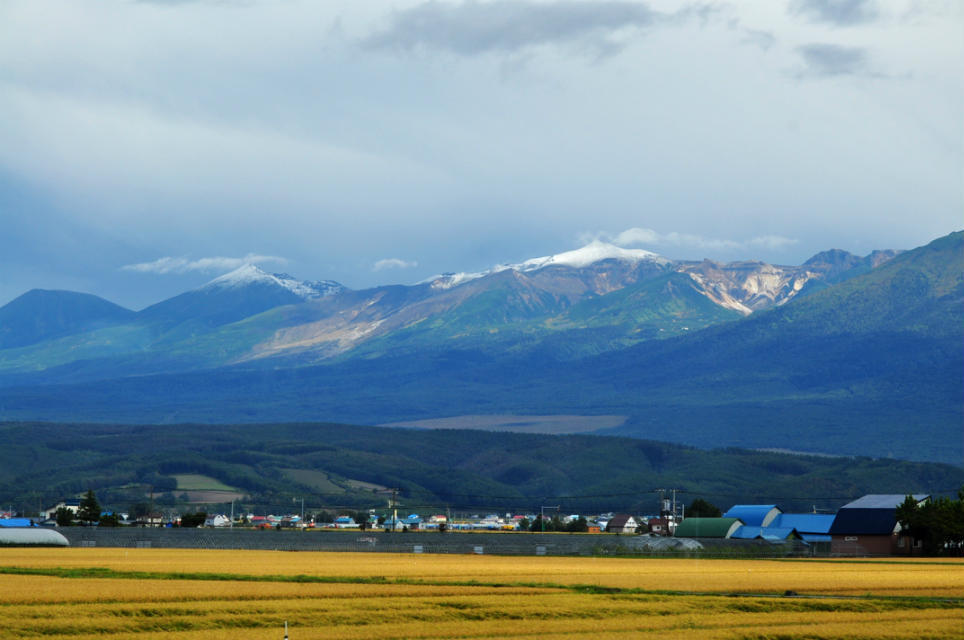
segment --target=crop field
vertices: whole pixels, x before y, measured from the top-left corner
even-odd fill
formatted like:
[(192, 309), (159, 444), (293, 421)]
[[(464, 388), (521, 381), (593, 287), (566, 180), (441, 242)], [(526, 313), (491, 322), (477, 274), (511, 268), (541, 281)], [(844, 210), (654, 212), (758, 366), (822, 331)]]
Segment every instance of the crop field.
[(475, 556), (404, 554), (93, 548), (37, 549), (0, 548), (0, 637), (217, 639), (282, 638), (286, 620), (291, 640), (311, 639), (482, 638), (778, 638), (783, 639), (964, 638), (964, 562), (929, 560), (859, 561), (812, 561)]

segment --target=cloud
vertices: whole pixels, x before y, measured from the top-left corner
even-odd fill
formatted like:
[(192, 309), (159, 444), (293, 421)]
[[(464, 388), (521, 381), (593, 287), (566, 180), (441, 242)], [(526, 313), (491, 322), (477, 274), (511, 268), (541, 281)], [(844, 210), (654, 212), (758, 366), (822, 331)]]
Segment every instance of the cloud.
[(418, 266), (417, 261), (407, 261), (396, 258), (387, 258), (375, 262), (372, 268), (373, 271), (380, 271), (388, 269), (401, 269), (414, 268)]
[(839, 26), (850, 26), (870, 22), (876, 19), (878, 15), (877, 9), (872, 0), (795, 0), (788, 6), (791, 13), (803, 16), (814, 22), (821, 22)]
[(752, 247), (758, 247), (769, 250), (782, 250), (798, 243), (796, 239), (773, 235), (769, 235), (752, 238), (745, 243)]
[(516, 53), (527, 48), (542, 45), (579, 44), (598, 55), (613, 55), (624, 47), (627, 33), (660, 24), (687, 19), (691, 14), (704, 19), (710, 11), (707, 7), (690, 5), (673, 14), (657, 12), (644, 3), (618, 1), (600, 2), (579, 1), (540, 3), (523, 0), (504, 0), (483, 3), (469, 0), (458, 4), (431, 1), (394, 13), (387, 29), (370, 36), (361, 42), (365, 48), (409, 51), (422, 48), (447, 51), (464, 56), (493, 52)]
[(124, 270), (145, 273), (168, 274), (180, 274), (192, 272), (224, 272), (233, 270), (245, 264), (278, 263), (283, 264), (288, 261), (282, 257), (258, 255), (250, 253), (241, 258), (223, 257), (208, 257), (192, 260), (182, 257), (163, 257), (151, 262), (126, 265), (120, 268)]
[(615, 235), (604, 233), (596, 234), (591, 237), (584, 237), (583, 240), (601, 239), (619, 246), (646, 246), (684, 248), (718, 251), (731, 251), (752, 248), (760, 248), (770, 250), (779, 250), (798, 243), (794, 239), (773, 235), (754, 237), (744, 241), (706, 237), (697, 235), (676, 232), (660, 233), (651, 229), (637, 227), (628, 229)]
[(810, 75), (825, 76), (857, 75), (867, 73), (866, 54), (865, 49), (824, 43), (815, 43), (797, 47), (797, 50), (802, 57), (806, 65), (806, 73)]
[(758, 46), (762, 51), (767, 51), (776, 43), (776, 38), (771, 32), (759, 30), (745, 29), (740, 43)]

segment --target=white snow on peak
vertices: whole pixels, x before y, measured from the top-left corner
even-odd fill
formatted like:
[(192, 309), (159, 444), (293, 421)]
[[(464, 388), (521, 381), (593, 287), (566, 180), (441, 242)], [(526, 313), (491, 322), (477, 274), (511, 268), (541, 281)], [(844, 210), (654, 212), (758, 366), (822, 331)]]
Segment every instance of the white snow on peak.
[(655, 253), (640, 249), (627, 249), (597, 240), (581, 248), (548, 256), (530, 259), (518, 264), (502, 264), (485, 271), (469, 273), (465, 272), (444, 274), (430, 278), (420, 283), (431, 283), (432, 287), (438, 289), (448, 289), (469, 281), (494, 273), (507, 270), (515, 270), (521, 272), (529, 272), (552, 266), (565, 266), (575, 268), (583, 268), (604, 260), (610, 259), (631, 262), (647, 261), (662, 264), (670, 264), (669, 260)]
[(666, 259), (652, 252), (640, 249), (627, 249), (597, 240), (579, 249), (540, 258), (530, 259), (520, 265), (516, 265), (509, 267), (522, 271), (531, 271), (554, 265), (582, 268), (603, 260), (612, 259), (631, 262), (648, 261), (663, 263), (669, 263)]
[(263, 284), (281, 287), (306, 300), (315, 299), (336, 293), (344, 289), (341, 285), (332, 281), (322, 281), (318, 282), (300, 281), (286, 274), (271, 274), (264, 271), (255, 265), (245, 264), (240, 267), (207, 283), (201, 289), (224, 288), (235, 288), (255, 284)]

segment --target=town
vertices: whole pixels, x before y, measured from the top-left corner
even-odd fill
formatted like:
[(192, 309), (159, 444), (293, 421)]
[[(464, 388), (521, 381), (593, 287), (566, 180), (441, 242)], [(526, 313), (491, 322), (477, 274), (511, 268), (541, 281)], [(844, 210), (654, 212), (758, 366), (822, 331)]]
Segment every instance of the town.
[[(205, 528), (218, 529), (427, 533), (466, 532), (602, 534), (656, 538), (693, 539), (699, 545), (716, 541), (752, 541), (791, 546), (810, 555), (861, 556), (960, 554), (964, 546), (964, 487), (956, 500), (920, 494), (869, 494), (843, 505), (834, 513), (787, 513), (775, 504), (737, 504), (722, 512), (704, 499), (695, 499), (689, 507), (663, 499), (661, 513), (654, 515), (607, 513), (590, 515), (558, 513), (558, 507), (541, 508), (539, 513), (444, 514), (440, 513), (399, 515), (397, 505), (387, 510), (333, 511), (281, 515), (241, 512), (228, 514), (200, 512), (165, 517), (158, 513), (133, 515), (101, 509), (92, 490), (83, 497), (60, 501), (31, 519), (0, 511), (0, 544), (31, 544), (30, 531), (38, 531), (35, 543), (50, 544), (53, 539), (41, 531), (60, 530), (73, 526), (111, 528)], [(655, 545), (649, 549), (681, 548)]]

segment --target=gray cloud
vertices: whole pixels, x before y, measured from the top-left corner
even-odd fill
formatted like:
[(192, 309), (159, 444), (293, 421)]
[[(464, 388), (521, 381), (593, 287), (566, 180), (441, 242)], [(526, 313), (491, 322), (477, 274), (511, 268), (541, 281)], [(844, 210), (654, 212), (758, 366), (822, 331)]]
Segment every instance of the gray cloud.
[(771, 32), (759, 30), (745, 29), (740, 43), (757, 46), (764, 51), (768, 51), (776, 42), (776, 38)]
[(796, 48), (806, 64), (805, 75), (828, 76), (858, 75), (867, 73), (866, 54), (865, 49), (824, 43), (814, 43)]
[(878, 13), (873, 0), (794, 0), (790, 5), (790, 11), (797, 15), (801, 15), (812, 21), (826, 23), (838, 26), (849, 26), (871, 22), (877, 18)]
[(241, 258), (226, 257), (207, 257), (193, 260), (183, 257), (174, 257), (166, 256), (151, 262), (125, 265), (121, 269), (127, 271), (162, 274), (182, 274), (192, 272), (223, 272), (235, 269), (245, 264), (251, 264), (274, 263), (283, 264), (288, 261), (282, 257), (259, 255), (250, 253)]
[(690, 6), (674, 14), (656, 12), (646, 4), (620, 1), (600, 2), (576, 1), (545, 4), (521, 0), (502, 0), (483, 3), (473, 1), (451, 4), (432, 1), (395, 13), (388, 28), (365, 39), (362, 46), (371, 49), (410, 50), (422, 48), (443, 50), (466, 56), (490, 52), (515, 53), (529, 47), (550, 44), (580, 44), (600, 55), (618, 53), (624, 45), (619, 36), (621, 31), (643, 29), (657, 24), (686, 19), (692, 15), (706, 20), (709, 8), (700, 6)]

